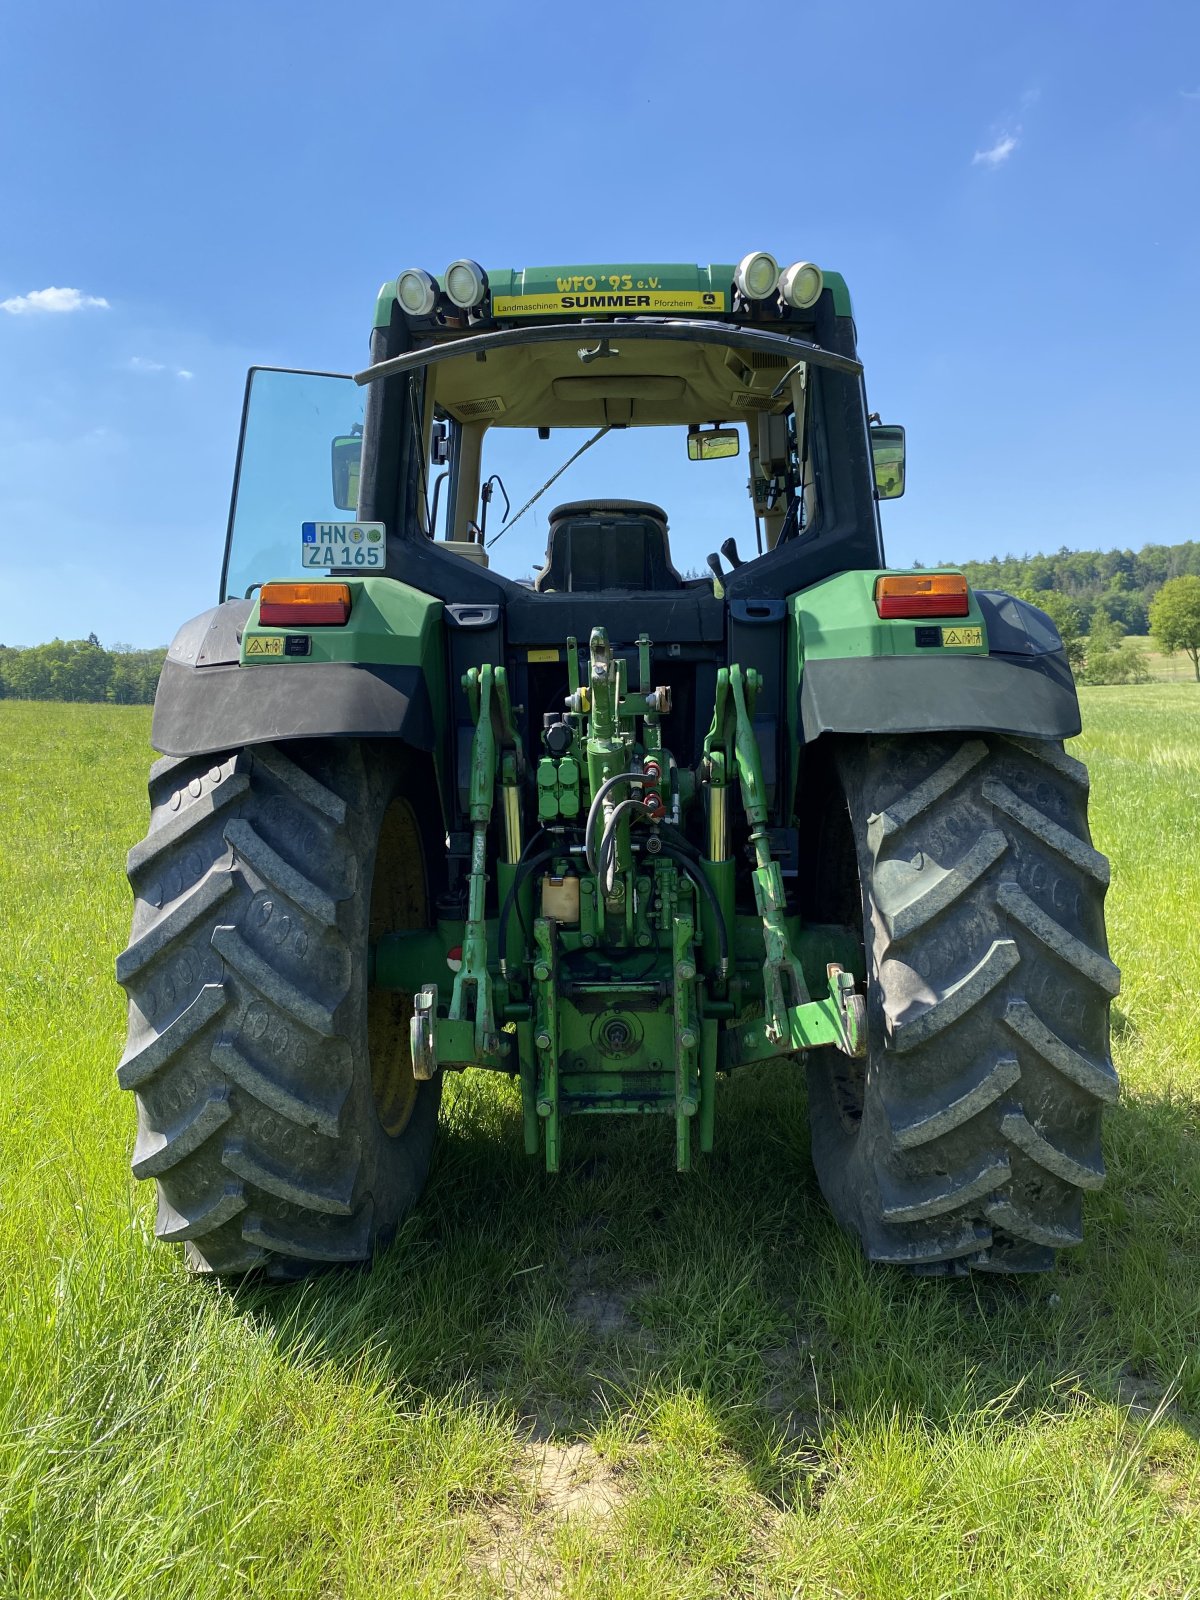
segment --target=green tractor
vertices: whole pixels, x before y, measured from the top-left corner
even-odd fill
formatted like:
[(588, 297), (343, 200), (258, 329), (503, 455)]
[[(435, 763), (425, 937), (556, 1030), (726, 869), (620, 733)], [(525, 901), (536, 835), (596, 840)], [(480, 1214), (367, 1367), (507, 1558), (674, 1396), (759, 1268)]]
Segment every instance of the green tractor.
[[(389, 1240), (426, 1181), (445, 1071), (474, 1067), (508, 1075), (520, 1097), (525, 1149), (554, 1173), (568, 1156), (577, 1116), (657, 1115), (680, 1171), (715, 1146), (718, 1078), (781, 1057), (806, 1070), (815, 1174), (833, 1212), (871, 1260), (929, 1273), (1043, 1270), (1081, 1237), (1082, 1193), (1102, 1185), (1101, 1110), (1118, 1095), (1108, 1047), (1108, 1007), (1119, 986), (1102, 919), (1109, 868), (1088, 837), (1086, 771), (1062, 746), (1081, 727), (1072, 676), (1052, 623), (1036, 608), (941, 569), (885, 570), (878, 503), (904, 491), (904, 434), (869, 414), (849, 296), (841, 276), (758, 252), (731, 266), (619, 264), (487, 273), (474, 261), (402, 273), (379, 293), (367, 368), (353, 377), (254, 369), (247, 390), (219, 605), (183, 626), (168, 651), (154, 709), (149, 834), (129, 855), (134, 924), (116, 973), (129, 995), (129, 1039), (117, 1076), (138, 1102), (134, 1173), (158, 1182), (157, 1232), (202, 1272), (283, 1277), (369, 1258)], [(532, 579), (500, 576), (488, 551), (591, 448), (604, 491), (550, 509), (545, 557)], [(661, 505), (617, 495), (692, 473), (689, 522), (732, 531), (698, 576), (674, 558)], [(517, 459), (532, 492), (515, 512), (496, 466)]]

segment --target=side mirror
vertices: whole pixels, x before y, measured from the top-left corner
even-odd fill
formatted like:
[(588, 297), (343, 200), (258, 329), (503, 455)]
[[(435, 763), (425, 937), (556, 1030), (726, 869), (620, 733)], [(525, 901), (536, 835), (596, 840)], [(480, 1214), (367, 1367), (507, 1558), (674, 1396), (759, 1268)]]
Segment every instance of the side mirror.
[(707, 430), (689, 429), (687, 440), (688, 457), (691, 461), (729, 458), (737, 456), (740, 450), (740, 436), (737, 428), (712, 428)]
[(357, 512), (362, 440), (360, 433), (350, 436), (334, 437), (331, 448), (331, 461), (333, 496), (334, 503), (339, 509)]
[(450, 459), (450, 450), (449, 427), (448, 423), (438, 420), (433, 423), (431, 431), (430, 454), (431, 465), (444, 466), (448, 464)]
[(903, 495), (905, 487), (905, 430), (901, 426), (873, 425), (870, 430), (876, 498), (881, 500), (898, 498)]

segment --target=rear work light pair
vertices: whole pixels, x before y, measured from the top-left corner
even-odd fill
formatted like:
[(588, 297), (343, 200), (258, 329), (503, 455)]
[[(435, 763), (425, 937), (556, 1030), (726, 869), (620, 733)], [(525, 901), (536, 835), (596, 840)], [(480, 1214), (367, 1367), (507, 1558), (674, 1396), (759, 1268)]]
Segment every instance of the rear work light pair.
[(781, 271), (773, 256), (766, 252), (750, 252), (739, 261), (734, 272), (734, 284), (743, 296), (752, 300), (764, 300), (778, 293), (786, 304), (798, 309), (810, 309), (819, 299), (823, 286), (823, 275), (819, 267), (810, 262), (797, 262)]
[(965, 577), (959, 573), (885, 576), (878, 577), (875, 587), (875, 604), (880, 619), (892, 619), (966, 616), (969, 612), (968, 586)]
[(265, 583), (260, 593), (259, 608), (259, 623), (268, 626), (301, 627), (329, 625), (344, 625), (348, 620), (352, 605), (349, 585), (343, 584), (321, 583), (277, 583)]
[(470, 310), (481, 304), (487, 293), (488, 281), (486, 272), (478, 263), (468, 258), (462, 258), (451, 263), (444, 273), (441, 286), (435, 277), (423, 269), (409, 268), (398, 275), (396, 286), (397, 298), (403, 310), (410, 316), (425, 317), (432, 315), (443, 287), (448, 299), (461, 310)]

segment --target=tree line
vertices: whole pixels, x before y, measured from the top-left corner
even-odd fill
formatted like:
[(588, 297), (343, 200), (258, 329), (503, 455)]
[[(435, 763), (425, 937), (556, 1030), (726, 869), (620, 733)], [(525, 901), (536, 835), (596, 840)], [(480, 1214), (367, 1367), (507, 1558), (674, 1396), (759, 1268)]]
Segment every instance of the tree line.
[(1190, 541), (1175, 545), (1145, 545), (1141, 550), (1073, 551), (1063, 548), (1051, 555), (1012, 556), (959, 564), (973, 588), (1006, 590), (1038, 606), (1054, 620), (1077, 679), (1085, 683), (1106, 684), (1146, 681), (1150, 676), (1146, 654), (1134, 640), (1123, 642), (1125, 635), (1153, 635), (1155, 644), (1167, 653), (1183, 652), (1190, 660), (1200, 682), (1200, 542)]
[(93, 632), (86, 640), (58, 640), (30, 647), (13, 647), (0, 644), (0, 698), (127, 704), (152, 704), (167, 647), (139, 650), (119, 643), (106, 650)]
[(1058, 593), (1067, 597), (1077, 609), (1081, 633), (1089, 634), (1097, 614), (1118, 626), (1125, 634), (1144, 635), (1151, 632), (1150, 605), (1166, 581), (1186, 576), (1200, 576), (1200, 542), (1190, 541), (1173, 545), (1148, 544), (1139, 550), (1073, 551), (1063, 548), (1054, 554), (994, 557), (987, 561), (946, 562), (962, 570), (973, 587), (1025, 593), (1038, 604), (1038, 593)]

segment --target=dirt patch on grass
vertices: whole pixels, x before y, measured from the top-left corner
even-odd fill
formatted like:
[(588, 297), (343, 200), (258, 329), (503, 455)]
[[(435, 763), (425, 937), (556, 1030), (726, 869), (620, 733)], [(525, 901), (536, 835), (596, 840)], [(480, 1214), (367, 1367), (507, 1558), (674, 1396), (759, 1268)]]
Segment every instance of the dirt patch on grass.
[(623, 1492), (620, 1475), (584, 1442), (564, 1446), (550, 1443), (537, 1447), (531, 1471), (531, 1481), (539, 1514), (562, 1520), (584, 1517), (594, 1520), (610, 1514), (620, 1502)]
[[(649, 1337), (632, 1308), (634, 1300), (654, 1288), (653, 1283), (623, 1281), (617, 1258), (593, 1248), (585, 1248), (566, 1251), (563, 1266), (563, 1280), (570, 1291), (566, 1304), (567, 1317), (594, 1339), (621, 1338), (641, 1343)], [(589, 1235), (584, 1243), (595, 1244)]]
[(562, 1591), (562, 1571), (556, 1548), (557, 1532), (571, 1524), (595, 1524), (609, 1517), (619, 1507), (627, 1491), (622, 1472), (603, 1459), (585, 1441), (566, 1444), (542, 1441), (527, 1444), (519, 1471), (520, 1487), (514, 1497), (493, 1507), (489, 1513), (490, 1537), (479, 1551), (478, 1563), (497, 1583), (503, 1593), (539, 1600), (549, 1600)]
[(567, 1306), (567, 1314), (572, 1321), (582, 1326), (593, 1336), (604, 1337), (635, 1332), (639, 1326), (629, 1313), (630, 1297), (619, 1290), (580, 1289), (571, 1298)]
[(1169, 1515), (1194, 1517), (1200, 1508), (1200, 1481), (1187, 1477), (1175, 1466), (1154, 1465), (1148, 1469), (1148, 1479), (1153, 1488), (1165, 1503), (1165, 1509)]
[(764, 1410), (782, 1430), (784, 1438), (789, 1444), (818, 1437), (821, 1431), (819, 1397), (816, 1390), (810, 1354), (811, 1338), (803, 1333), (788, 1345), (767, 1348), (760, 1353), (767, 1384), (760, 1401)]
[(1169, 1401), (1164, 1407), (1164, 1398), (1168, 1388), (1152, 1378), (1138, 1373), (1127, 1367), (1118, 1378), (1115, 1391), (1115, 1399), (1119, 1405), (1127, 1407), (1133, 1420), (1152, 1416), (1157, 1409), (1172, 1410)]

